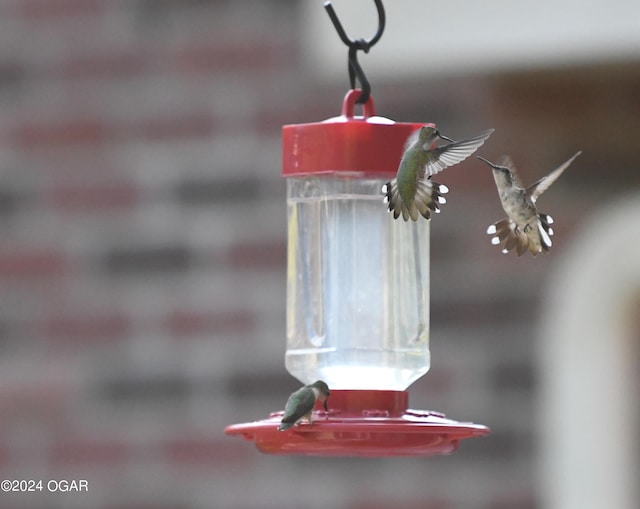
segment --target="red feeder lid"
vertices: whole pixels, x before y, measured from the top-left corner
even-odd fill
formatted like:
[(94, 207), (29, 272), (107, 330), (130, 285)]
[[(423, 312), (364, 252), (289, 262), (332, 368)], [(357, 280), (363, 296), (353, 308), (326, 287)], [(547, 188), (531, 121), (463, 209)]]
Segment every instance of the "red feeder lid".
[(360, 95), (361, 90), (350, 90), (344, 98), (341, 115), (321, 122), (283, 126), (283, 159), (282, 172), (284, 176), (299, 176), (319, 173), (360, 172), (391, 177), (396, 173), (406, 142), (410, 135), (425, 124), (396, 122), (383, 117), (375, 116), (374, 102), (371, 96), (362, 106), (363, 116), (354, 116), (355, 102)]
[(396, 456), (427, 456), (449, 454), (456, 450), (461, 439), (487, 435), (490, 431), (486, 426), (447, 419), (442, 413), (408, 409), (408, 391), (391, 391), (333, 390), (328, 400), (329, 411), (325, 412), (321, 404), (317, 403), (313, 413), (313, 424), (304, 422), (285, 431), (277, 431), (284, 412), (274, 412), (265, 420), (228, 426), (224, 432), (229, 435), (237, 435), (254, 442), (261, 452), (280, 455), (291, 454), (325, 456), (358, 456), (373, 457)]

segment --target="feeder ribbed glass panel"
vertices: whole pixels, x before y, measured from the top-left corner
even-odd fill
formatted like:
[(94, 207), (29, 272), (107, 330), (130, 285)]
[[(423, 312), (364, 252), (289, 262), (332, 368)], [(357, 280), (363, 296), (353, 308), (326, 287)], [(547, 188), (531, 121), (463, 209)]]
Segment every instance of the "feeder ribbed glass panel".
[(382, 200), (381, 188), (388, 178), (372, 178), (358, 172), (340, 172), (335, 174), (287, 178), (288, 237), (287, 306), (287, 341), (286, 368), (305, 385), (321, 378), (333, 389), (404, 390), (430, 369), (429, 338), (429, 222), (421, 218), (416, 222), (393, 219)]

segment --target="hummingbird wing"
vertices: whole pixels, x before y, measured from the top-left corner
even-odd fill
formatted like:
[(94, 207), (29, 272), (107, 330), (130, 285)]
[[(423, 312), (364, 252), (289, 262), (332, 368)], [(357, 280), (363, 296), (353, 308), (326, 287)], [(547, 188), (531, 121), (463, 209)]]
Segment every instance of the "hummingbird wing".
[(299, 420), (312, 411), (315, 404), (315, 395), (312, 389), (304, 387), (293, 393), (290, 397), (289, 397), (285, 406), (285, 410), (284, 415), (281, 421), (280, 430), (285, 430), (291, 427)]
[(528, 195), (534, 204), (538, 197), (552, 185), (557, 179), (569, 166), (577, 156), (581, 154), (581, 150), (572, 156), (572, 157), (550, 173), (533, 184), (526, 189)]
[[(428, 177), (439, 172), (450, 166), (460, 163), (474, 153), (488, 138), (495, 129), (490, 129), (474, 137), (467, 139), (454, 142), (447, 145), (436, 147), (430, 150), (432, 156), (427, 158), (427, 162), (425, 166), (425, 172)], [(428, 150), (429, 146), (424, 148)]]

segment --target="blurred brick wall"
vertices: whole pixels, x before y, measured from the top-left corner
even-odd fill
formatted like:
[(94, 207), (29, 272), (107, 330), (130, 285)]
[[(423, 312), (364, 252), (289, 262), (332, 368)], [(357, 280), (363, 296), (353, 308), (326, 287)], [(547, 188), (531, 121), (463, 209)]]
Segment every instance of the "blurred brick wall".
[(260, 455), (249, 443), (222, 435), (226, 424), (258, 419), (279, 408), (298, 385), (283, 369), (286, 236), (284, 183), (280, 177), (280, 125), (320, 120), (338, 114), (346, 83), (320, 81), (300, 52), (300, 19), (295, 1), (131, 0), (3, 0), (0, 11), (0, 479), (87, 479), (89, 493), (0, 494), (0, 508), (84, 509), (319, 508), (529, 509), (538, 506), (533, 477), (536, 431), (533, 427), (535, 325), (547, 270), (595, 205), (638, 183), (636, 139), (628, 135), (638, 127), (638, 66), (507, 76), (405, 81), (370, 76), (379, 114), (402, 121), (434, 121), (451, 137), (468, 136), (490, 126), (498, 129), (482, 152), (490, 158), (509, 150), (529, 183), (581, 148), (586, 152), (539, 203), (556, 218), (556, 245), (551, 256), (520, 259), (502, 256), (483, 231), (502, 215), (489, 172), (477, 161), (444, 173), (440, 180), (452, 188), (446, 208), (432, 225), (432, 371), (411, 388), (411, 405), (445, 412), (449, 417), (489, 424), (492, 436), (467, 442), (450, 458), (384, 460), (277, 458)]

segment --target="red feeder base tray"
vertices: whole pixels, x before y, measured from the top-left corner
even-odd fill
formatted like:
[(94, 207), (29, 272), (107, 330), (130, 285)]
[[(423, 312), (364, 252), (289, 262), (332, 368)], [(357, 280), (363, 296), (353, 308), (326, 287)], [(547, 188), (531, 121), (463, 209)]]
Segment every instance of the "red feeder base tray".
[(313, 413), (313, 424), (303, 422), (285, 431), (278, 431), (278, 426), (283, 415), (283, 411), (270, 414), (269, 418), (259, 421), (228, 426), (224, 432), (229, 435), (238, 435), (254, 443), (262, 453), (328, 456), (359, 456), (374, 457), (397, 456), (426, 456), (450, 454), (456, 450), (461, 439), (488, 435), (490, 429), (480, 424), (454, 421), (437, 412), (408, 409), (408, 391), (332, 390), (328, 403), (329, 410), (325, 412), (321, 404), (317, 403)]

